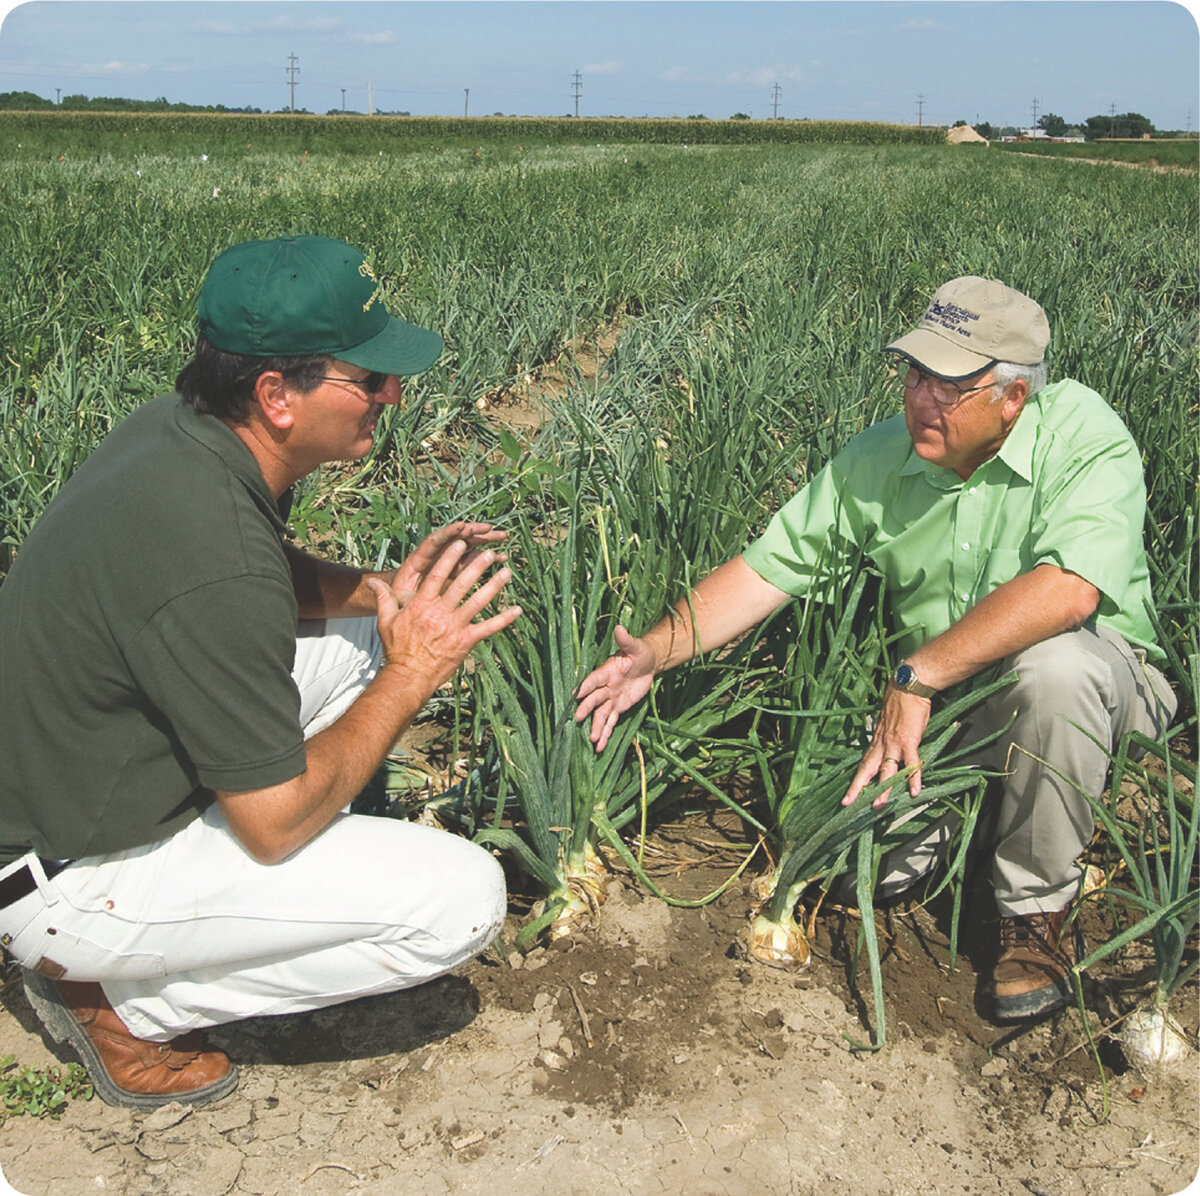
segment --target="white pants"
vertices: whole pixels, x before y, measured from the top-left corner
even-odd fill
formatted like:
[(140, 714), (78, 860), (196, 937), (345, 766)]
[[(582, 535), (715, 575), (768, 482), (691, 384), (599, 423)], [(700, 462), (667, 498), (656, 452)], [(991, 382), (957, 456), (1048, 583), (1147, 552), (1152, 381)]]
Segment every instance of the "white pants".
[[(455, 835), (406, 822), (341, 813), (322, 833), (278, 865), (261, 865), (239, 844), (214, 803), (205, 815), (167, 839), (128, 851), (81, 859), (0, 913), (7, 949), (20, 964), (63, 979), (100, 982), (119, 1017), (136, 1036), (162, 1042), (184, 1031), (248, 1017), (303, 1011), (420, 984), (452, 969), (485, 948), (502, 926), (507, 903), (502, 871), (490, 853)], [(328, 726), (354, 701), (378, 667), (380, 652), (373, 618), (301, 625), (295, 669), (306, 735)], [(30, 861), (26, 856), (0, 873), (0, 878)]]

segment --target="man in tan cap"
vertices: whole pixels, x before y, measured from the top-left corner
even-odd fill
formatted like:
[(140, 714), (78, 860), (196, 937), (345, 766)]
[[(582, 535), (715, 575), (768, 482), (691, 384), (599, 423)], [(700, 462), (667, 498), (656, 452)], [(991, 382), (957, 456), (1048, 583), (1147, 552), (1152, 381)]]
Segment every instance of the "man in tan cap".
[[(618, 652), (580, 685), (577, 718), (591, 717), (591, 740), (602, 750), (619, 715), (647, 693), (656, 674), (740, 636), (811, 585), (822, 564), (863, 553), (884, 577), (901, 657), (883, 695), (872, 738), (842, 803), (853, 803), (867, 785), (910, 767), (909, 791), (921, 793), (920, 742), (939, 693), (1000, 662), (1018, 681), (982, 706), (973, 719), (973, 735), (1008, 728), (987, 751), (987, 762), (1007, 772), (996, 803), (993, 881), (1001, 921), (1000, 952), (994, 976), (995, 1013), (1001, 1019), (1032, 1017), (1067, 1002), (1074, 942), (1062, 927), (1081, 877), (1076, 860), (1093, 833), (1092, 810), (1080, 790), (1098, 797), (1105, 783), (1109, 749), (1129, 730), (1156, 736), (1174, 712), (1175, 698), (1152, 660), (1162, 657), (1145, 611), (1150, 594), (1142, 535), (1146, 499), (1139, 453), (1124, 425), (1101, 396), (1071, 379), (1046, 386), (1047, 318), (1038, 303), (998, 281), (964, 276), (939, 288), (917, 328), (884, 348), (899, 358), (905, 411), (859, 434), (778, 512), (762, 537), (702, 582), (641, 638), (617, 629)], [(887, 860), (879, 875), (885, 891), (898, 891), (931, 867), (948, 832)]]

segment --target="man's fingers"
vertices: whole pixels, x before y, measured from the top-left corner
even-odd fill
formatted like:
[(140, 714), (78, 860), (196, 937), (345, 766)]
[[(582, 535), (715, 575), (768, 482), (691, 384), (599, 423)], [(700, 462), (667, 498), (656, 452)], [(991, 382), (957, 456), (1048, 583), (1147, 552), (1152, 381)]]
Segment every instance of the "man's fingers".
[(513, 606), (499, 612), (488, 619), (478, 623), (471, 623), (473, 637), (476, 644), (511, 625), (523, 612), (521, 606)]
[[(455, 603), (461, 615), (469, 621), (473, 621), (499, 594), (512, 578), (512, 572), (507, 568), (501, 568), (472, 593), (463, 593), (461, 597), (448, 591), (447, 598)], [(454, 585), (456, 591), (459, 584), (457, 580)]]
[(595, 716), (589, 737), (594, 746), (597, 753), (603, 751), (619, 718), (619, 712), (610, 708), (606, 711), (603, 707)]
[(418, 591), (430, 595), (441, 594), (467, 550), (465, 542), (460, 538), (456, 538), (443, 548), (427, 570), (419, 583)]

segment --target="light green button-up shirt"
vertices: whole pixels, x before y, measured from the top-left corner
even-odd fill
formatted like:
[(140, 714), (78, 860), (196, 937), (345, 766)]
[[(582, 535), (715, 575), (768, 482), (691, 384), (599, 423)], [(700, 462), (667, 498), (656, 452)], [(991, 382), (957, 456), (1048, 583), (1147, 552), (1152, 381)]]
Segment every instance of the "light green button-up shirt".
[(903, 656), (958, 621), (971, 606), (1002, 584), (1045, 562), (1082, 576), (1102, 592), (1097, 620), (1160, 658), (1143, 602), (1151, 598), (1143, 540), (1145, 491), (1140, 454), (1123, 422), (1098, 393), (1066, 379), (1043, 389), (1028, 402), (999, 451), (964, 481), (955, 473), (918, 458), (901, 414), (861, 432), (778, 512), (761, 538), (748, 546), (743, 559), (766, 580), (793, 596), (806, 593), (823, 572), (821, 564), (863, 553), (884, 576)]

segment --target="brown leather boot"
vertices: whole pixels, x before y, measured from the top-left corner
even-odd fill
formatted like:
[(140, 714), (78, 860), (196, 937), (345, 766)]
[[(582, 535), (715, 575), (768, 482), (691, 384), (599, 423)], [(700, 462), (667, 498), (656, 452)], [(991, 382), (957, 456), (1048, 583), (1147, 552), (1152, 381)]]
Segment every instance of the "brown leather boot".
[(1069, 906), (1059, 911), (1001, 918), (1001, 953), (993, 974), (996, 1017), (1002, 1020), (1032, 1017), (1065, 1005), (1071, 999), (1072, 989), (1068, 973), (1076, 960), (1074, 926), (1062, 933)]
[(231, 1092), (238, 1083), (237, 1071), (224, 1053), (207, 1049), (200, 1033), (192, 1032), (165, 1044), (135, 1038), (112, 1009), (98, 982), (55, 981), (23, 968), (25, 991), (32, 1007), (55, 1041), (69, 1043), (81, 1057), (97, 1093), (109, 1104), (136, 1109), (153, 1109), (173, 1101), (194, 1105), (209, 1103)]

